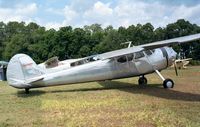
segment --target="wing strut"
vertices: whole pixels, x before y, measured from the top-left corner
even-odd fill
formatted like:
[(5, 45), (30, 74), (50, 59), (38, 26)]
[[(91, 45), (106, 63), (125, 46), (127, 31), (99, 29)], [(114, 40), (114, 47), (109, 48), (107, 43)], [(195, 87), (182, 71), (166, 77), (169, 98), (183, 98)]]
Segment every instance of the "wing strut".
[(162, 75), (158, 70), (155, 70), (155, 71), (158, 75), (163, 81), (163, 84), (164, 88), (173, 88), (174, 87), (174, 83), (173, 80), (169, 79), (165, 79)]

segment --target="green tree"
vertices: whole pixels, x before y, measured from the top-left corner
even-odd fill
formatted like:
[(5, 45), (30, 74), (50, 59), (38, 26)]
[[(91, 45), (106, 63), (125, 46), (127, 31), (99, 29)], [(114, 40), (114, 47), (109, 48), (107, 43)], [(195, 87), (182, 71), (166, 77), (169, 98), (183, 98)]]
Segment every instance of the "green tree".
[[(101, 53), (118, 49), (126, 47), (126, 45), (121, 45), (121, 43), (128, 41), (132, 41), (134, 45), (139, 45), (156, 41), (173, 38), (181, 36), (193, 34), (200, 33), (200, 27), (195, 24), (191, 24), (190, 22), (180, 18), (177, 22), (169, 24), (165, 27), (161, 28), (161, 27), (155, 29), (150, 23), (133, 25), (129, 26), (128, 28), (122, 27), (116, 29), (111, 26), (107, 26), (106, 28), (102, 28), (100, 24), (93, 24), (89, 26), (84, 26), (84, 28), (76, 28), (74, 29), (70, 26), (62, 27), (57, 31), (53, 29), (47, 30), (35, 23), (30, 23), (26, 25), (24, 22), (10, 22), (6, 24), (0, 21), (0, 58), (4, 60), (8, 60), (17, 53), (25, 53), (29, 55), (38, 63), (43, 62), (53, 56), (58, 56), (60, 60), (63, 60), (73, 58), (84, 57), (90, 55)], [(199, 51), (200, 43), (183, 44), (180, 46), (173, 46), (178, 52), (182, 49), (184, 57), (191, 57), (197, 60), (200, 60), (200, 53)]]

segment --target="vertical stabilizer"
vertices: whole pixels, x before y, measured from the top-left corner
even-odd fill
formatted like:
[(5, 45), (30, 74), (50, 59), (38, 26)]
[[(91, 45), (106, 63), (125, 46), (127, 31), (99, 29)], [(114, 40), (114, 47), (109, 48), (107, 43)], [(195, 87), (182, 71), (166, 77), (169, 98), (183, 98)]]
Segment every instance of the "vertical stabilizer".
[(39, 77), (43, 74), (39, 67), (36, 64), (28, 55), (22, 54), (18, 54), (14, 56), (13, 56), (9, 62), (7, 69), (7, 79), (9, 84), (15, 87), (22, 88), (20, 87), (25, 87), (26, 83), (32, 79), (38, 77)]

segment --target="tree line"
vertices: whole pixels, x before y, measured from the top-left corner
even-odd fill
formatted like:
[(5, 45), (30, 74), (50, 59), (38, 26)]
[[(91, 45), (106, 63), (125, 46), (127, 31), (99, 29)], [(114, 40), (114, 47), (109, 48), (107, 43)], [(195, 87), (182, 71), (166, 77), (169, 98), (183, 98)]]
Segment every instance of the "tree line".
[[(174, 23), (169, 24), (165, 27), (154, 28), (150, 23), (133, 25), (126, 28), (124, 27), (120, 27), (116, 29), (111, 26), (105, 27), (107, 28), (102, 28), (100, 24), (95, 24), (81, 28), (73, 28), (70, 26), (62, 27), (58, 30), (53, 29), (47, 30), (43, 27), (35, 23), (30, 23), (26, 25), (24, 22), (9, 22), (6, 24), (0, 21), (0, 60), (4, 60), (8, 61), (11, 57), (17, 53), (24, 53), (29, 55), (38, 63), (44, 62), (46, 60), (54, 56), (58, 56), (60, 60), (83, 57), (123, 48), (127, 46), (120, 44), (127, 41), (132, 41), (132, 45), (139, 45), (156, 41), (178, 37), (191, 34), (200, 33), (200, 26), (193, 24), (183, 19), (179, 19)], [(200, 60), (200, 43), (195, 42), (188, 44), (182, 44), (181, 46), (177, 45), (173, 46), (178, 52), (182, 52), (182, 57), (191, 57), (196, 60)]]

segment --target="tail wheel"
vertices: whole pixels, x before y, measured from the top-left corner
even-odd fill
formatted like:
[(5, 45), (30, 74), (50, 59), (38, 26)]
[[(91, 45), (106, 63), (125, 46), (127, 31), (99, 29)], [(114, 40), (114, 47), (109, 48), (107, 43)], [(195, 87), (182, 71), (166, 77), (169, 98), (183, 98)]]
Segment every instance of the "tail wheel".
[(166, 88), (173, 88), (174, 87), (174, 83), (173, 80), (169, 79), (165, 79), (163, 82), (163, 87)]
[(143, 76), (139, 78), (138, 83), (140, 85), (147, 85), (147, 81), (146, 77)]

